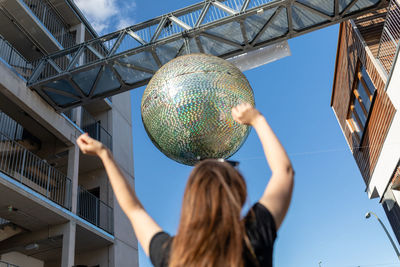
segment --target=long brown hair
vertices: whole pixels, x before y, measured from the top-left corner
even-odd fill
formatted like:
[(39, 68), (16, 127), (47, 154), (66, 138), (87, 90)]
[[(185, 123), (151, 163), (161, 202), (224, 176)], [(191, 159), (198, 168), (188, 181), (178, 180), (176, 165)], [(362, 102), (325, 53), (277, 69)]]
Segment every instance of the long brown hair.
[(241, 219), (241, 210), (246, 200), (247, 194), (246, 184), (241, 174), (233, 167), (228, 163), (215, 160), (203, 160), (195, 166), (190, 175), (187, 183), (184, 195), (180, 222), (177, 234), (172, 243), (172, 247), (169, 265), (171, 267), (209, 267), (220, 266), (243, 267), (243, 245), (245, 240), (248, 241), (246, 237), (244, 223)]

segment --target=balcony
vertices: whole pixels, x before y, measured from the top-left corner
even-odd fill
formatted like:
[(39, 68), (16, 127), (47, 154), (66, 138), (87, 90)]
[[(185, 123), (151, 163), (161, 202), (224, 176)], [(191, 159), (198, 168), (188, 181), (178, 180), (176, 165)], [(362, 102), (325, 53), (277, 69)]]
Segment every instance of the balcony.
[(399, 46), (400, 40), (400, 2), (397, 0), (391, 0), (388, 10), (380, 41), (379, 46), (377, 57), (381, 63), (387, 74), (389, 74), (393, 65), (394, 59)]
[(37, 192), (56, 203), (65, 208), (71, 211), (71, 181), (68, 177), (28, 150), (2, 133), (0, 133), (0, 171), (6, 174), (23, 185), (27, 186)]
[[(0, 31), (2, 35), (20, 51), (24, 56), (30, 60), (38, 59), (43, 54), (53, 53), (76, 44), (75, 39), (75, 34), (69, 31), (69, 26), (63, 21), (55, 10), (49, 3), (51, 1), (35, 0), (12, 0), (8, 1), (0, 1), (2, 11), (0, 15), (1, 20), (4, 26)], [(41, 49), (36, 49), (36, 47)]]
[[(91, 137), (101, 142), (107, 147), (111, 150), (112, 150), (112, 135), (103, 127), (101, 125), (100, 121), (96, 120), (87, 110), (82, 107), (82, 114), (80, 119), (81, 123), (81, 127), (80, 127), (83, 132), (87, 132)], [(73, 111), (71, 108), (71, 110), (64, 112), (64, 115), (70, 119), (71, 121), (75, 121), (74, 117), (73, 116)]]
[(83, 131), (89, 133), (90, 136), (101, 142), (107, 147), (111, 150), (112, 150), (112, 137), (110, 133), (105, 129), (101, 126), (100, 121), (97, 121), (86, 109), (82, 108), (82, 115), (81, 126)]
[(78, 188), (78, 197), (77, 214), (82, 218), (111, 234), (113, 234), (113, 209), (97, 197), (80, 186)]
[(41, 0), (23, 0), (24, 3), (43, 24), (59, 43), (65, 48), (70, 47), (76, 44), (75, 41), (75, 37), (67, 28), (54, 10), (43, 1)]
[(34, 68), (34, 64), (27, 61), (13, 46), (0, 35), (0, 58), (4, 61), (11, 67), (26, 80), (30, 77)]
[(10, 118), (10, 117), (0, 110), (0, 132), (2, 133), (12, 140), (22, 140), (23, 132), (23, 127), (15, 121)]
[[(19, 183), (28, 187), (67, 210), (71, 210), (72, 200), (72, 182), (67, 176), (33, 153), (20, 143), (25, 135), (23, 126), (16, 122), (6, 114), (0, 111), (0, 171)], [(78, 192), (77, 215), (92, 224), (104, 230), (109, 233), (113, 234), (113, 209), (97, 197), (79, 185)], [(20, 221), (29, 225), (20, 225), (28, 229), (40, 229), (41, 225), (30, 225), (28, 221), (22, 219), (14, 222), (19, 225)], [(13, 203), (9, 201), (10, 196), (2, 196), (7, 199), (7, 203)], [(18, 202), (19, 207), (25, 204)], [(8, 220), (13, 221), (12, 219), (5, 217)], [(10, 194), (12, 193), (7, 189)]]

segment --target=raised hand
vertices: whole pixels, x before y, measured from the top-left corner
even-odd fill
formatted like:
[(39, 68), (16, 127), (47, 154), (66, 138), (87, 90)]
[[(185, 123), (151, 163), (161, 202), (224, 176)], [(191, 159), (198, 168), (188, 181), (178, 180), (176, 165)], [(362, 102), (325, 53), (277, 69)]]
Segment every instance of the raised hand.
[(141, 244), (146, 254), (149, 255), (150, 241), (154, 235), (162, 230), (158, 225), (149, 215), (144, 209), (136, 195), (134, 188), (127, 179), (124, 174), (115, 161), (110, 150), (105, 147), (102, 143), (92, 138), (86, 133), (78, 137), (77, 144), (84, 154), (95, 155), (99, 157), (103, 163), (108, 177), (118, 202), (123, 211), (128, 217), (135, 232), (137, 239)]
[(242, 103), (233, 108), (232, 109), (232, 113), (233, 119), (239, 123), (254, 126), (254, 124), (257, 118), (262, 117), (261, 113), (256, 109), (248, 103)]
[(100, 142), (92, 138), (87, 134), (89, 133), (85, 133), (78, 137), (77, 142), (77, 143), (83, 154), (93, 155), (98, 156), (100, 156), (100, 153), (105, 150), (105, 146)]
[(273, 216), (276, 224), (276, 228), (279, 228), (287, 212), (291, 199), (294, 180), (294, 172), (290, 161), (285, 150), (264, 117), (259, 111), (246, 102), (237, 106), (232, 109), (232, 116), (239, 123), (253, 126), (257, 133), (261, 141), (266, 158), (271, 170), (272, 175), (262, 197), (260, 198), (259, 202), (269, 210)]

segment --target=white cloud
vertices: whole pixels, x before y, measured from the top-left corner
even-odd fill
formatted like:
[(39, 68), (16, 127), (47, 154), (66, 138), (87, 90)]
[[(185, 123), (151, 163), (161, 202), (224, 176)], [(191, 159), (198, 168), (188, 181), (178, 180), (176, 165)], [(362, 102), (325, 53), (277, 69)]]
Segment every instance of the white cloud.
[(136, 2), (131, 0), (131, 2), (129, 3), (124, 3), (124, 4), (125, 16), (121, 16), (119, 17), (119, 21), (116, 27), (117, 30), (125, 28), (130, 26), (134, 24), (135, 23), (135, 19), (134, 21), (132, 12), (136, 9)]
[(134, 24), (134, 20), (130, 18), (121, 18), (120, 17), (119, 22), (116, 28), (117, 30), (122, 29), (130, 26)]
[(109, 32), (119, 29), (127, 27), (134, 24), (134, 20), (130, 18), (132, 18), (132, 14), (136, 7), (136, 3), (133, 1), (127, 2), (120, 0), (75, 0), (76, 5), (78, 6), (87, 18), (94, 28), (100, 35)]
[(104, 30), (110, 26), (105, 23), (97, 22), (96, 21), (92, 21), (91, 24), (92, 26), (98, 34), (104, 33), (103, 32)]
[(85, 14), (88, 18), (89, 19), (97, 21), (104, 21), (108, 19), (110, 17), (114, 15), (118, 12), (116, 4), (116, 0), (74, 0), (77, 5)]

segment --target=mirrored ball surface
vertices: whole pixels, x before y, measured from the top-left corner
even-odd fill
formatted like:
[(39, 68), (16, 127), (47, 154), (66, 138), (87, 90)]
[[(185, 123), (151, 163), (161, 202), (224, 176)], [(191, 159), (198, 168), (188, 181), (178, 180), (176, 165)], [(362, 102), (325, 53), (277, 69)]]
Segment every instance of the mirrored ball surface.
[(144, 92), (141, 105), (142, 119), (146, 130), (151, 140), (160, 151), (173, 160), (188, 165), (194, 165), (199, 159), (214, 158), (228, 158), (234, 154), (244, 142), (250, 131), (248, 126), (240, 124), (233, 120), (231, 113), (231, 108), (246, 101), (254, 106), (254, 99), (253, 92), (246, 78), (239, 69), (227, 61), (214, 56), (202, 54), (190, 54), (175, 59), (162, 66), (152, 78)]

